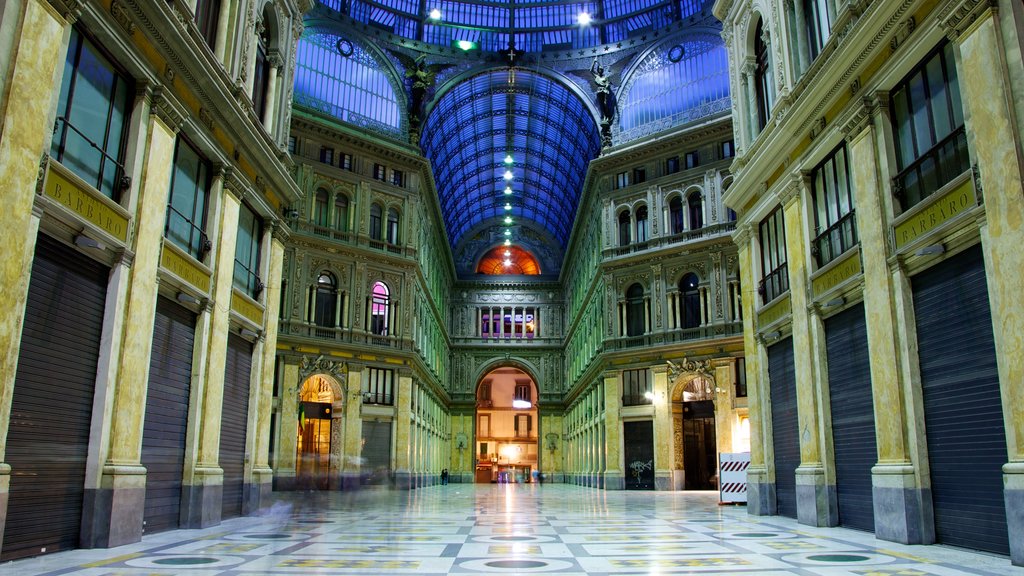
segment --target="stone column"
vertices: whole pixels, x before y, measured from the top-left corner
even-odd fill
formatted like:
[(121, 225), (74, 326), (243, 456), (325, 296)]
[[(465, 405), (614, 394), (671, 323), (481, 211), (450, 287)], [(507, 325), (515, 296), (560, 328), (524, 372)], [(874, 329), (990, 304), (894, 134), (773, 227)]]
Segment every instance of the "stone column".
[[(787, 10), (791, 9), (795, 13), (796, 29), (790, 37), (794, 39), (797, 53), (797, 63), (799, 67), (798, 73), (793, 75), (797, 78), (810, 67), (808, 46), (812, 39), (806, 37), (806, 16), (802, 0), (786, 0)], [(830, 21), (834, 22), (834, 16)]]
[(243, 30), (242, 41), (249, 43), (248, 53), (250, 57), (245, 73), (245, 93), (247, 97), (251, 97), (253, 90), (255, 78), (255, 69), (257, 62), (256, 56), (259, 43), (259, 38), (264, 30), (264, 25), (261, 14), (255, 14), (256, 21), (255, 26), (252, 30), (243, 24), (242, 28)]
[[(766, 382), (767, 359), (764, 342), (756, 337), (756, 313), (752, 307), (751, 313), (744, 315), (743, 326), (744, 348), (747, 352), (745, 360), (748, 389), (748, 400), (750, 427), (751, 463), (748, 469), (748, 513), (752, 515), (774, 515), (777, 509), (774, 484), (769, 476), (765, 455), (769, 450), (766, 431), (768, 424), (765, 419), (766, 409), (763, 400), (767, 397)], [(744, 302), (756, 302), (757, 295), (754, 277), (754, 264), (758, 250), (755, 237), (750, 224), (741, 224), (732, 237), (738, 248), (738, 257), (740, 269), (742, 297)]]
[(145, 499), (145, 470), (141, 464), (142, 439), (154, 321), (157, 301), (158, 273), (177, 130), (184, 118), (183, 111), (161, 92), (154, 97), (148, 130), (149, 138), (147, 143), (135, 221), (135, 234), (132, 243), (135, 254), (125, 300), (121, 355), (117, 361), (117, 383), (114, 389), (108, 452), (103, 465), (99, 488), (88, 493), (85, 539), (93, 547), (108, 547), (139, 541), (142, 535), (143, 506)]
[(604, 474), (604, 484), (606, 490), (621, 490), (625, 488), (625, 477), (622, 447), (622, 425), (620, 419), (620, 414), (622, 386), (619, 372), (608, 371), (603, 374), (603, 392), (605, 396), (605, 423), (606, 429), (605, 444), (602, 448), (605, 452), (607, 465)]
[(970, 137), (978, 163), (981, 193), (984, 197), (986, 219), (980, 225), (993, 327), (1009, 461), (1003, 467), (1011, 561), (1016, 565), (1024, 565), (1024, 385), (1024, 305), (1021, 301), (1019, 274), (1010, 271), (1024, 271), (1024, 199), (1021, 194), (1022, 176), (1021, 140), (1015, 115), (1020, 113), (1019, 95), (1011, 91), (1003, 39), (994, 2), (964, 2), (959, 4), (942, 24), (959, 45), (961, 58), (958, 70)]
[(412, 415), (411, 406), (411, 401), (413, 390), (412, 378), (410, 374), (400, 373), (398, 378), (397, 401), (397, 409), (395, 429), (395, 477), (396, 487), (400, 489), (411, 489), (411, 484), (411, 452), (410, 448)]
[(252, 478), (253, 492), (253, 508), (259, 509), (272, 491), (273, 471), (269, 461), (270, 429), (270, 419), (273, 409), (273, 391), (277, 353), (277, 338), (284, 249), (283, 239), (278, 236), (276, 225), (271, 223), (265, 234), (264, 243), (268, 257), (265, 274), (267, 279), (263, 293), (264, 315), (262, 354), (256, 359), (261, 363), (260, 380), (257, 389), (257, 412), (256, 419), (253, 474)]
[(758, 112), (756, 81), (755, 75), (756, 65), (752, 56), (743, 63), (741, 70), (741, 78), (743, 78), (747, 94), (747, 112), (746, 116), (747, 130), (747, 148), (751, 145), (758, 135), (760, 130)]
[(216, 58), (223, 66), (228, 67), (227, 56), (227, 48), (228, 24), (231, 20), (230, 15), (230, 10), (234, 2), (227, 0), (221, 0), (216, 30), (216, 36), (213, 49)]
[(795, 357), (794, 362), (800, 442), (801, 462), (796, 471), (796, 489), (798, 522), (816, 526), (833, 525), (837, 515), (829, 512), (836, 510), (835, 491), (826, 485), (825, 471), (822, 462), (822, 451), (819, 410), (820, 395), (819, 376), (811, 359), (816, 352), (812, 322), (808, 312), (809, 294), (808, 286), (807, 237), (803, 196), (807, 186), (805, 174), (798, 174), (783, 193), (783, 199), (788, 269), (792, 307), (792, 334)]
[[(58, 94), (54, 84), (54, 71), (62, 66), (62, 58), (66, 49), (64, 39), (68, 24), (47, 2), (40, 0), (24, 1), (17, 49), (3, 58), (9, 58), (7, 88), (10, 95), (37, 95), (46, 97), (7, 97), (0, 133), (0, 170), (4, 183), (4, 257), (0, 263), (0, 288), (5, 296), (5, 313), (0, 316), (0, 518), (6, 518), (11, 468), (4, 460), (27, 295), (41, 213), (33, 209), (39, 172), (40, 155), (48, 148), (54, 130), (50, 114)], [(0, 520), (0, 542), (3, 538), (3, 524)]]
[(662, 364), (652, 367), (654, 419), (653, 425), (654, 431), (654, 446), (655, 490), (672, 490), (672, 467), (673, 439), (671, 406), (669, 393), (668, 366)]
[[(736, 418), (732, 404), (735, 397), (735, 389), (733, 359), (729, 358), (713, 360), (715, 384), (714, 399), (715, 408), (716, 442), (718, 453), (733, 453), (733, 429)], [(721, 479), (720, 471), (718, 473)]]
[(902, 329), (895, 308), (900, 301), (912, 301), (912, 294), (899, 292), (909, 285), (900, 267), (892, 269), (896, 282), (890, 276), (887, 216), (889, 211), (884, 200), (886, 192), (877, 175), (883, 172), (877, 150), (885, 144), (882, 134), (874, 128), (874, 122), (881, 124), (887, 120), (880, 112), (879, 105), (888, 102), (888, 94), (883, 94), (856, 108), (843, 127), (847, 139), (851, 182), (853, 191), (864, 283), (863, 295), (871, 378), (878, 460), (872, 469), (873, 501), (876, 537), (912, 545), (934, 541), (934, 527), (931, 519), (931, 499), (922, 489), (919, 478), (922, 473), (914, 464), (908, 452), (910, 423), (902, 391), (907, 382), (900, 361), (907, 336)]
[(706, 302), (708, 291), (706, 286), (699, 287), (700, 322), (700, 326), (705, 326), (709, 323), (707, 317), (707, 307)]
[(362, 366), (350, 364), (347, 380), (347, 395), (345, 399), (344, 434), (344, 447), (341, 480), (342, 489), (347, 490), (357, 489), (359, 485), (360, 465), (362, 437), (362, 428), (361, 411)]
[(644, 334), (649, 334), (651, 331), (650, 296), (645, 294), (644, 299)]
[[(206, 362), (206, 378), (201, 401), (202, 410), (199, 416), (199, 442), (197, 463), (194, 474), (194, 485), (183, 490), (188, 494), (186, 500), (191, 510), (201, 513), (201, 517), (194, 517), (188, 527), (205, 527), (220, 523), (221, 516), (223, 472), (219, 465), (219, 446), (223, 404), (223, 396), (233, 272), (240, 200), (226, 188), (222, 189), (215, 185), (210, 195), (211, 199), (219, 197), (220, 211), (212, 262), (214, 284), (211, 304), (209, 338)], [(230, 173), (226, 171), (221, 182), (230, 178)], [(233, 187), (242, 188), (237, 182)]]
[[(265, 128), (273, 139), (275, 137), (276, 131), (273, 125), (276, 118), (276, 109), (279, 105), (279, 101), (277, 97), (277, 88), (279, 73), (283, 63), (280, 55), (275, 51), (268, 55), (269, 67), (269, 71), (267, 83), (267, 91), (265, 97), (265, 104), (264, 113), (262, 121)], [(334, 207), (330, 206), (333, 212)]]

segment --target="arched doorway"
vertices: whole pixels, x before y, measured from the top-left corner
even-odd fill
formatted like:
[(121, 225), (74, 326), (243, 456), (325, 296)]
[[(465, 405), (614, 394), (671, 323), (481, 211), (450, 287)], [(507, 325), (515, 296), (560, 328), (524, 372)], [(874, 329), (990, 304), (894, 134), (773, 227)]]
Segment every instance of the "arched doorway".
[(332, 421), (336, 413), (341, 414), (341, 394), (335, 392), (329, 377), (315, 374), (306, 379), (300, 390), (298, 408), (296, 454), (296, 479), (298, 489), (329, 489), (332, 445)]
[(483, 377), (477, 388), (475, 454), (475, 481), (479, 483), (502, 482), (532, 482), (538, 470), (538, 414), (536, 400), (539, 392), (532, 377), (521, 369), (509, 366), (495, 369)]
[(708, 374), (697, 372), (682, 377), (674, 392), (672, 399), (675, 424), (676, 460), (677, 467), (681, 466), (683, 474), (681, 486), (677, 484), (677, 488), (688, 490), (716, 490), (718, 486), (718, 460), (714, 397), (716, 386), (713, 377)]

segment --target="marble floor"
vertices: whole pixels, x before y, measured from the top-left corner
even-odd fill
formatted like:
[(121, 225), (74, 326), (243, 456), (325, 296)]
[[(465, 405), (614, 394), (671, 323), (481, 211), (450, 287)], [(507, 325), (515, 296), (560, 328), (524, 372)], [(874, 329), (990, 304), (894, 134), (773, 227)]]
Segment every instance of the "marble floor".
[(718, 506), (716, 493), (610, 492), (567, 485), (450, 485), (405, 491), (370, 490), (348, 493), (277, 493), (272, 506), (259, 516), (233, 519), (208, 529), (171, 531), (144, 537), (141, 542), (112, 549), (71, 551), (0, 564), (0, 574), (27, 575), (128, 576), (214, 575), (235, 576), (312, 574), (346, 575), (545, 574), (604, 576), (654, 574), (726, 574), (852, 576), (912, 576), (977, 574), (1024, 575), (1024, 568), (1012, 567), (1007, 558), (936, 546), (907, 546), (876, 540), (871, 534), (840, 528), (812, 528), (783, 517), (750, 517), (743, 506)]

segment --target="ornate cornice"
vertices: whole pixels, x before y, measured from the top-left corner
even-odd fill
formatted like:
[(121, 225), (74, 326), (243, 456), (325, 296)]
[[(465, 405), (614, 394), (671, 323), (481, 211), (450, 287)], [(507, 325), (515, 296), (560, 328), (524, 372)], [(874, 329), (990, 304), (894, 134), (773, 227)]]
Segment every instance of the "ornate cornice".
[(847, 141), (851, 140), (860, 134), (871, 125), (872, 117), (872, 110), (871, 101), (867, 98), (854, 101), (845, 117), (841, 118), (838, 123)]
[(938, 9), (940, 27), (944, 30), (948, 38), (955, 41), (968, 29), (988, 11), (995, 11), (999, 8), (996, 0), (950, 0)]
[(186, 110), (164, 86), (157, 86), (152, 89), (151, 106), (151, 113), (155, 115), (160, 119), (175, 133), (180, 130), (188, 116)]

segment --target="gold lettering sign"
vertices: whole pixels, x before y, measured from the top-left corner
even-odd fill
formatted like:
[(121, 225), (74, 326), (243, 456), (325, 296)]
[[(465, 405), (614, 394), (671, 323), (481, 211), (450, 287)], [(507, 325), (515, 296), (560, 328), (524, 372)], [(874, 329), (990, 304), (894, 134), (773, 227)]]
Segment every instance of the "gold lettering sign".
[(44, 194), (59, 203), (122, 242), (127, 242), (128, 219), (107, 205), (98, 197), (98, 193), (76, 183), (56, 169), (54, 162), (50, 162), (46, 178)]
[(258, 325), (262, 327), (263, 319), (263, 309), (253, 303), (248, 299), (237, 292), (233, 292), (231, 300), (231, 309), (246, 318)]
[(778, 301), (771, 305), (758, 311), (758, 326), (763, 327), (774, 323), (791, 314), (791, 306), (790, 297), (788, 296), (783, 299)]
[(930, 231), (976, 205), (976, 200), (971, 179), (967, 179), (960, 185), (935, 199), (925, 208), (910, 218), (895, 226), (895, 244), (897, 249), (901, 248)]
[(862, 270), (859, 255), (859, 251), (850, 251), (842, 261), (837, 263), (831, 268), (824, 273), (812, 279), (812, 289), (815, 296), (819, 296), (846, 281), (860, 274)]
[(209, 274), (187, 258), (181, 255), (165, 243), (162, 251), (161, 266), (165, 269), (196, 288), (201, 292), (208, 293), (210, 288), (211, 280)]

